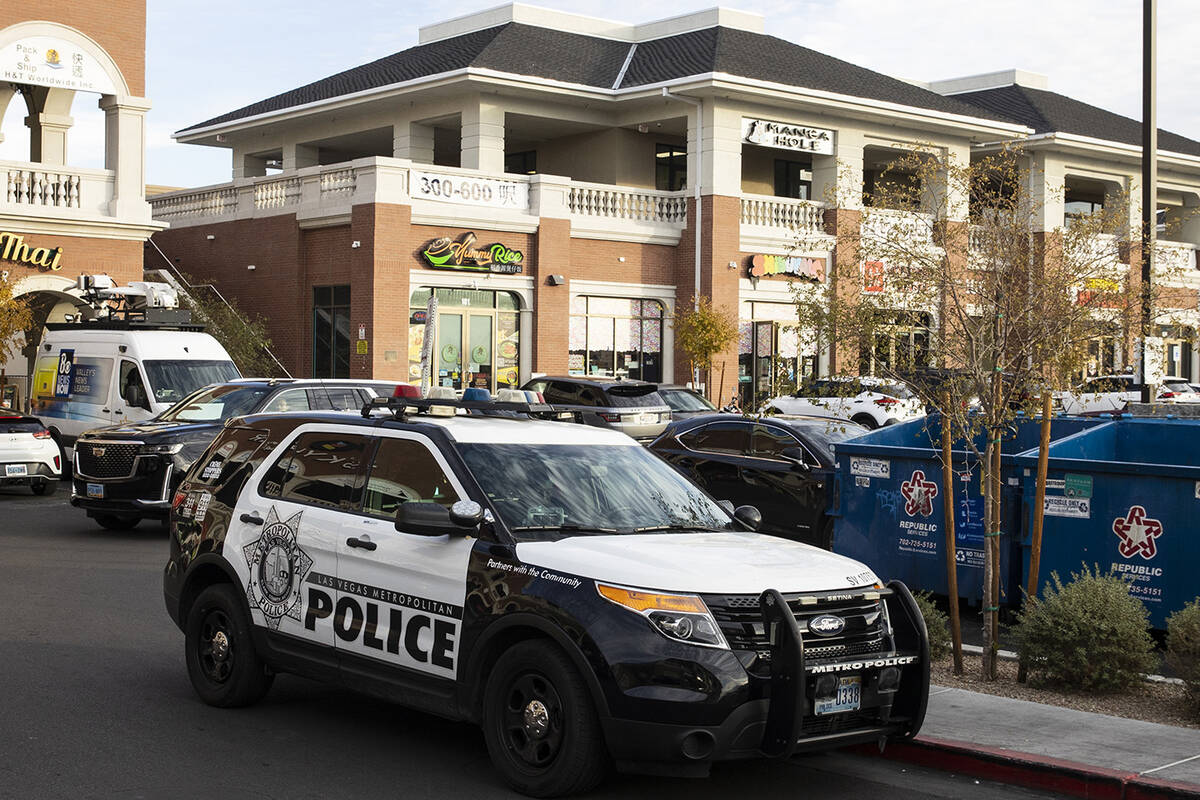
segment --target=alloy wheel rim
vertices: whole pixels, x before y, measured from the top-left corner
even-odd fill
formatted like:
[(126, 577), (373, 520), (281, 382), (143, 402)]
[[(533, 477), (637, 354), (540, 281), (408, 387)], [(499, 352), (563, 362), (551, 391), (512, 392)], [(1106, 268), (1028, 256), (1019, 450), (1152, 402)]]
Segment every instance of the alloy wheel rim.
[(202, 621), (198, 646), (199, 661), (205, 676), (214, 683), (223, 683), (228, 680), (233, 670), (235, 650), (233, 644), (230, 620), (225, 612), (217, 608), (208, 612)]
[(529, 672), (518, 676), (512, 683), (507, 693), (501, 723), (503, 738), (508, 749), (521, 765), (534, 769), (544, 769), (554, 761), (562, 747), (564, 729), (562, 703), (552, 683), (540, 673)]

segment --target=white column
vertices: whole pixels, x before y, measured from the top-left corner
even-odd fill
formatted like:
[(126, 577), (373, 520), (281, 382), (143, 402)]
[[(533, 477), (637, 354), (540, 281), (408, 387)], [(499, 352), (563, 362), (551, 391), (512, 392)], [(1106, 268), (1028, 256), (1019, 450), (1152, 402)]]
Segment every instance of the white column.
[(1049, 232), (1063, 227), (1065, 208), (1064, 194), (1065, 190), (1065, 166), (1061, 161), (1044, 152), (1036, 151), (1030, 154), (1029, 173), (1029, 196), (1032, 207), (1031, 211), (1034, 232)]
[(863, 176), (863, 167), (865, 139), (861, 132), (849, 129), (839, 129), (834, 134), (833, 155), (813, 155), (813, 161), (812, 199), (819, 202), (830, 203), (839, 209), (862, 210)]
[(232, 179), (259, 177), (265, 176), (267, 168), (267, 158), (250, 154), (243, 148), (235, 144), (232, 150)]
[(529, 211), (535, 217), (551, 219), (570, 219), (570, 212), (568, 202), (571, 180), (567, 177), (536, 174), (529, 177), (530, 204)]
[(416, 163), (432, 164), (434, 160), (434, 126), (401, 120), (393, 126), (393, 157), (397, 158), (408, 159)]
[(150, 206), (145, 200), (145, 114), (152, 106), (146, 98), (128, 97), (119, 99), (109, 94), (101, 98), (99, 106), (106, 114), (105, 168), (115, 172), (113, 198), (108, 212), (113, 216), (131, 218), (150, 218)]
[[(2, 124), (9, 105), (18, 92), (14, 84), (4, 83), (0, 85), (0, 124)], [(0, 143), (3, 143), (5, 138), (3, 129), (0, 127)]]
[(461, 167), (493, 173), (502, 173), (504, 166), (504, 110), (502, 106), (477, 95), (468, 101), (461, 112)]
[(969, 189), (964, 178), (964, 170), (970, 165), (970, 149), (968, 144), (947, 146), (943, 151), (944, 163), (940, 171), (941, 184), (935, 188), (936, 195), (934, 199), (936, 206), (931, 211), (949, 221), (963, 222), (968, 220), (969, 212)]
[[(702, 138), (700, 183), (702, 195), (741, 196), (742, 161), (741, 114), (739, 109), (723, 104), (718, 99), (706, 100), (702, 113)], [(689, 140), (695, 140), (694, 131), (689, 130)], [(689, 164), (689, 181), (693, 178)]]
[(39, 113), (25, 117), (25, 124), (30, 130), (30, 161), (50, 165), (61, 166), (67, 164), (67, 146), (68, 132), (75, 122), (71, 116), (43, 113)]
[(316, 146), (300, 144), (292, 142), (283, 144), (282, 151), (282, 163), (284, 172), (319, 165), (319, 152)]

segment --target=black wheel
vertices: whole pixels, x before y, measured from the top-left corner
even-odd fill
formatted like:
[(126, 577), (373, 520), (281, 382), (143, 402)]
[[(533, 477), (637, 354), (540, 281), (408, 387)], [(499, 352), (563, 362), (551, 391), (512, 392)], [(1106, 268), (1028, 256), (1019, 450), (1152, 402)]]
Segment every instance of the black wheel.
[(879, 427), (875, 420), (872, 416), (865, 414), (854, 416), (851, 421), (861, 425), (871, 430), (873, 430)]
[(195, 691), (205, 703), (219, 707), (240, 707), (256, 703), (269, 689), (273, 679), (255, 650), (251, 635), (251, 624), (242, 600), (229, 584), (216, 584), (200, 593), (188, 612), (185, 629), (185, 652), (188, 672)]
[(45, 479), (47, 480), (36, 481), (32, 482), (30, 488), (34, 495), (44, 495), (53, 494), (56, 488), (57, 480), (53, 479)]
[(511, 787), (524, 794), (536, 797), (553, 797), (583, 792), (597, 785), (606, 774), (609, 758), (604, 743), (596, 712), (584, 681), (566, 654), (549, 642), (528, 641), (517, 644), (502, 655), (491, 672), (484, 695), (483, 724), (486, 742), (492, 761)]
[(102, 527), (108, 530), (128, 530), (137, 526), (140, 521), (140, 517), (124, 516), (113, 514), (98, 514), (94, 518), (97, 523)]

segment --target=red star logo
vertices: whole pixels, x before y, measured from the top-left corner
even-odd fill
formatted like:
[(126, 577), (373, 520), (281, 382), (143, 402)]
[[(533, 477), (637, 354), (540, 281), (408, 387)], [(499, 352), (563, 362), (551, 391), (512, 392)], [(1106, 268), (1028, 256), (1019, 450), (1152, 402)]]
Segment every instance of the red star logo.
[(1163, 525), (1158, 519), (1148, 519), (1146, 510), (1141, 505), (1134, 505), (1130, 509), (1126, 517), (1115, 519), (1112, 525), (1113, 532), (1120, 538), (1119, 551), (1122, 556), (1128, 558), (1136, 554), (1148, 560), (1156, 555), (1156, 539), (1163, 534)]
[(905, 500), (905, 512), (909, 517), (919, 514), (927, 517), (933, 514), (932, 501), (938, 494), (938, 485), (926, 480), (924, 472), (916, 469), (909, 480), (901, 483), (901, 493)]

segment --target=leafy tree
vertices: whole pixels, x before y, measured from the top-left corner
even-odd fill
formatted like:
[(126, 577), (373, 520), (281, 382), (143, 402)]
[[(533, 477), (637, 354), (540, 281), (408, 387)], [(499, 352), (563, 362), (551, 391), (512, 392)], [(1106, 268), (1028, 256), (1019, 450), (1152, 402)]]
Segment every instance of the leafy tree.
[[(999, 596), (1000, 454), (1003, 436), (1018, 414), (1033, 412), (1039, 396), (1051, 386), (1065, 386), (1083, 369), (1091, 340), (1118, 330), (1133, 330), (1140, 311), (1140, 288), (1119, 256), (1131, 234), (1127, 198), (1110, 199), (1101, 210), (1045, 232), (1038, 231), (1043, 202), (1032, 189), (1042, 184), (1019, 149), (1005, 148), (963, 164), (930, 146), (893, 160), (875, 181), (858, 230), (838, 231), (836, 260), (824, 284), (797, 287), (795, 294), (801, 329), (831, 349), (836, 372), (866, 374), (907, 381), (974, 454), (981, 468), (985, 499), (985, 678), (994, 679)], [(913, 334), (928, 320), (928, 332)]]
[(0, 281), (0, 363), (15, 354), (18, 334), (24, 334), (32, 324), (32, 314), (27, 300), (14, 295), (15, 285), (6, 279)]
[(243, 375), (257, 377), (286, 377), (286, 372), (271, 354), (272, 343), (268, 333), (266, 321), (257, 314), (240, 309), (235, 301), (225, 301), (212, 284), (198, 284), (191, 276), (183, 275), (187, 285), (187, 293), (180, 296), (181, 305), (192, 310), (195, 321), (205, 323), (207, 332), (214, 336), (226, 350)]
[(690, 308), (676, 311), (672, 318), (675, 342), (689, 357), (694, 382), (699, 382), (699, 372), (711, 370), (714, 356), (730, 347), (738, 338), (738, 321), (735, 315), (728, 310), (714, 307), (709, 297), (700, 297), (698, 301), (695, 297)]

